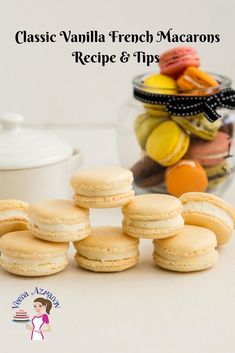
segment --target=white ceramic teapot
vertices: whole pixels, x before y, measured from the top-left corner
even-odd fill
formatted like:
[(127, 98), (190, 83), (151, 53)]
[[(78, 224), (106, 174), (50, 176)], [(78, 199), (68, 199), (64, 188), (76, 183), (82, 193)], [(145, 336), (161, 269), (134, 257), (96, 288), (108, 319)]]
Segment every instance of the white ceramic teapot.
[(69, 180), (71, 173), (81, 165), (82, 159), (82, 155), (80, 151), (74, 151), (71, 146), (57, 138), (57, 137), (44, 131), (22, 128), (23, 116), (16, 114), (5, 114), (0, 116), (0, 123), (1, 127), (0, 132), (0, 199), (8, 199), (13, 198), (31, 202), (51, 198), (66, 198), (71, 197), (72, 191), (69, 185)]

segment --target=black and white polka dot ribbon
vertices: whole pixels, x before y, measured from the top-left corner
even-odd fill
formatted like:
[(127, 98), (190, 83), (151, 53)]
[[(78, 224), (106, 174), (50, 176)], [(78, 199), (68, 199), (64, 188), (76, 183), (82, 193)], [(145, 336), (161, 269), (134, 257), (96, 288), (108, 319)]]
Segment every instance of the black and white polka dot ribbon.
[(134, 97), (138, 100), (148, 104), (158, 105), (158, 104), (166, 106), (166, 110), (172, 115), (183, 116), (189, 116), (204, 113), (207, 119), (211, 122), (215, 121), (221, 117), (216, 110), (219, 108), (235, 109), (235, 91), (230, 88), (225, 89), (215, 94), (208, 96), (194, 96), (172, 95), (158, 94), (150, 92), (143, 91), (137, 88), (134, 88)]

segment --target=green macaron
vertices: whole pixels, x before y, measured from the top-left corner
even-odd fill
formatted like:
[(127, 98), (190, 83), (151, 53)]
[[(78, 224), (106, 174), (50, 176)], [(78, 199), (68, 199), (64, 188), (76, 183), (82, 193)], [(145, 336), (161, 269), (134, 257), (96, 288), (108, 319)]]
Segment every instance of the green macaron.
[(194, 115), (185, 117), (172, 115), (171, 117), (175, 122), (193, 135), (194, 135), (202, 139), (210, 141), (211, 140), (215, 137), (218, 131), (221, 126), (221, 122), (222, 121), (218, 120), (214, 122), (213, 123), (208, 121), (204, 114), (197, 114), (199, 115)]
[(138, 141), (142, 149), (145, 149), (146, 141), (150, 134), (158, 125), (167, 120), (167, 117), (152, 116), (146, 113), (145, 113), (138, 116), (137, 117), (134, 124), (134, 128), (136, 135)]
[(214, 189), (215, 188), (219, 185), (221, 185), (226, 179), (228, 175), (229, 166), (227, 162), (225, 160), (224, 162), (214, 166), (209, 167), (205, 167), (205, 170), (207, 174), (208, 178), (208, 190)]

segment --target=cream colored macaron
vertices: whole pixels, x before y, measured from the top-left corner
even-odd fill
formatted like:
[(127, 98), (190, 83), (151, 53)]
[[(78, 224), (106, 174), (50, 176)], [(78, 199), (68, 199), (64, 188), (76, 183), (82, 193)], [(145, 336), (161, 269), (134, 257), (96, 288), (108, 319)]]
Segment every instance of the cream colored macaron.
[(216, 196), (211, 194), (205, 193), (194, 192), (190, 192), (182, 195), (180, 199), (183, 205), (183, 215), (186, 224), (198, 225), (209, 229), (215, 233), (217, 238), (217, 242), (218, 246), (222, 246), (227, 243), (230, 239), (232, 235), (234, 229), (235, 223), (235, 211), (228, 203)]
[(23, 276), (44, 276), (53, 274), (62, 271), (67, 266), (68, 262), (67, 252), (68, 248), (68, 243), (53, 243), (35, 238), (31, 232), (26, 230), (24, 231), (12, 232), (4, 235), (0, 240), (0, 247), (1, 255), (0, 259), (2, 267), (7, 271), (11, 273)]
[(122, 271), (134, 266), (137, 263), (139, 255), (138, 248), (139, 241), (124, 234), (120, 227), (113, 227), (108, 226), (104, 227), (99, 227), (93, 228), (90, 236), (83, 240), (73, 243), (77, 251), (75, 257), (76, 262), (82, 267), (89, 270), (97, 272), (113, 272)]
[(123, 222), (123, 229), (128, 235), (139, 238), (161, 239), (175, 235), (181, 230), (184, 224), (184, 221), (181, 215), (182, 207), (181, 202), (176, 198), (170, 195), (154, 194), (144, 194), (146, 195), (135, 196), (128, 204), (123, 207), (123, 213), (124, 217)]
[(126, 169), (119, 167), (99, 167), (86, 170), (79, 170), (71, 177), (71, 185), (75, 191), (74, 199), (77, 205), (86, 208), (109, 208), (122, 206), (130, 201), (134, 195), (134, 192), (132, 188), (133, 176), (132, 172)]
[(189, 225), (185, 225), (179, 234), (170, 238), (159, 240), (154, 240), (154, 248), (153, 257), (156, 264), (161, 267), (169, 270), (183, 272), (187, 272), (203, 270), (211, 267), (218, 261), (218, 254), (215, 248), (217, 243), (215, 234), (208, 229), (201, 227)]
[(27, 229), (28, 225), (28, 218), (27, 214), (28, 204), (25, 202), (17, 200), (11, 199), (7, 200), (0, 200), (0, 236), (9, 232), (11, 232), (19, 230), (23, 230)]
[(48, 200), (36, 203), (29, 206), (28, 214), (29, 218), (29, 228), (36, 237), (49, 241), (60, 242), (66, 242), (79, 240), (84, 238), (90, 234), (89, 210), (77, 207), (73, 201), (67, 200)]

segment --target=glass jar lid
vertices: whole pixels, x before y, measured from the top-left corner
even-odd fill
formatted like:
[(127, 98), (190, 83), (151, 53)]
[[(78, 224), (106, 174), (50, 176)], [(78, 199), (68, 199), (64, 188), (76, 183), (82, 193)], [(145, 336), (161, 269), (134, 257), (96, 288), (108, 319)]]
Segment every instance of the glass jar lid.
[(169, 89), (165, 81), (163, 87), (158, 87), (156, 82), (152, 85), (146, 85), (147, 78), (151, 75), (161, 76), (161, 75), (150, 73), (149, 74), (139, 75), (133, 79), (133, 85), (134, 87), (133, 94), (135, 98), (145, 104), (149, 104), (155, 106), (159, 105), (164, 106), (167, 112), (171, 115), (184, 116), (186, 117), (203, 113), (209, 122), (214, 122), (222, 116), (216, 110), (222, 108), (235, 109), (235, 92), (231, 87), (231, 80), (228, 78), (217, 74), (209, 73), (218, 84), (211, 87), (205, 87), (201, 84), (196, 88), (184, 90), (180, 90), (176, 85), (171, 83)]
[[(150, 73), (141, 74), (134, 77), (132, 81), (134, 88), (141, 90), (141, 91), (150, 92), (157, 94), (175, 95), (176, 93), (176, 89), (153, 86), (148, 86), (150, 85), (145, 84), (145, 80), (150, 76), (159, 74), (156, 72), (148, 72)], [(200, 88), (200, 92), (204, 95), (210, 95), (227, 88), (231, 87), (232, 82), (230, 78), (214, 73), (206, 72), (211, 76), (218, 82), (218, 86), (212, 87), (210, 87)], [(187, 89), (182, 90), (178, 89), (178, 95), (194, 95), (194, 92), (197, 96), (198, 94), (198, 89)]]

